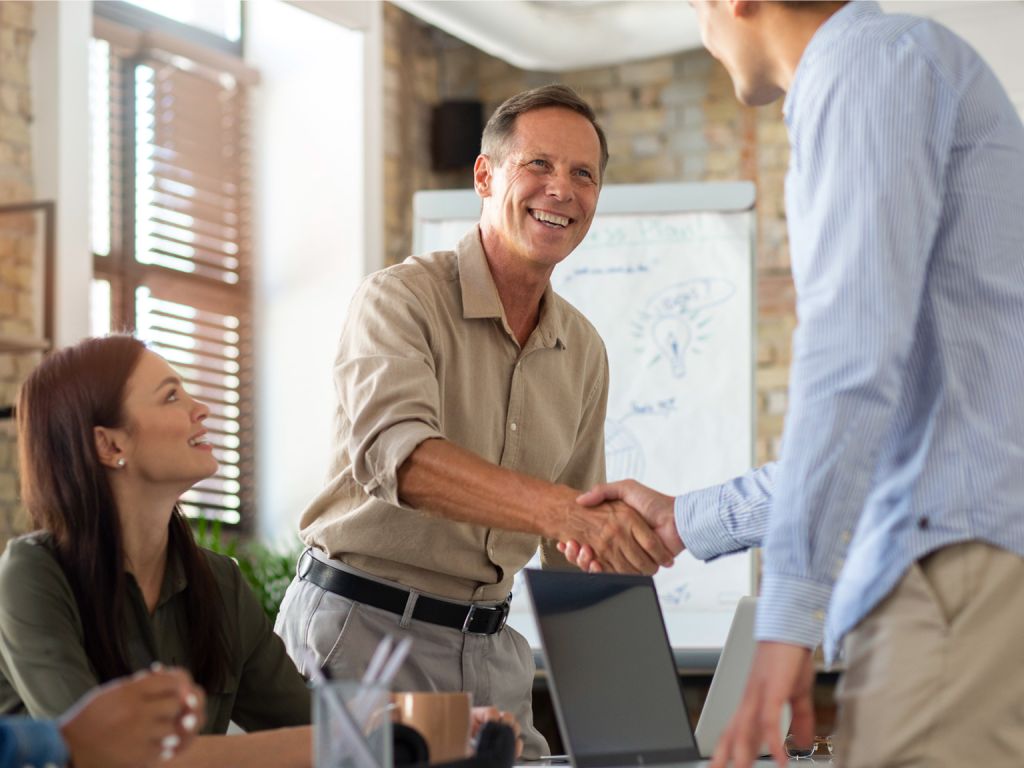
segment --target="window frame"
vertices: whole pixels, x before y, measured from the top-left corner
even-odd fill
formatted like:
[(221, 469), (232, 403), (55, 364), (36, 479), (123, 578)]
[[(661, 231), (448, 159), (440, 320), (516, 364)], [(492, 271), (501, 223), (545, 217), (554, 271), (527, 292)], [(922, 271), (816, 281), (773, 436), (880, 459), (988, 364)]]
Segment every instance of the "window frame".
[[(105, 41), (112, 51), (106, 77), (112, 78), (117, 67), (118, 93), (111, 92), (109, 138), (110, 143), (109, 254), (102, 255), (92, 251), (93, 279), (109, 282), (111, 329), (137, 333), (136, 290), (145, 287), (164, 300), (238, 317), (238, 386), (225, 389), (237, 393), (237, 448), (225, 448), (238, 452), (238, 462), (227, 462), (238, 468), (238, 522), (221, 518), (222, 524), (241, 534), (254, 533), (257, 523), (255, 503), (254, 396), (254, 324), (252, 319), (254, 296), (251, 234), (242, 220), (250, 219), (251, 202), (239, 211), (237, 283), (229, 282), (139, 261), (136, 235), (137, 153), (136, 124), (137, 96), (136, 70), (141, 66), (154, 66), (149, 34), (154, 30), (141, 27), (133, 53), (126, 55), (117, 49), (125, 47), (109, 30), (123, 31), (124, 18), (111, 19), (110, 6), (139, 12), (136, 16), (165, 30), (183, 28), (198, 34), (183, 42), (183, 50), (191, 54), (203, 51), (196, 47), (197, 37), (231, 42), (125, 3), (97, 3), (92, 38)], [(205, 67), (236, 77), (243, 101), (238, 111), (242, 121), (248, 121), (247, 86), (257, 82), (259, 77), (234, 56), (224, 56), (223, 45), (210, 49), (210, 58), (187, 56)], [(232, 513), (230, 508), (183, 500), (183, 504), (211, 510), (210, 520)], [(252, 177), (251, 162), (241, 159), (238, 168), (246, 184)], [(239, 202), (247, 201), (252, 191), (238, 194)], [(241, 129), (243, 146), (249, 131), (244, 124)], [(97, 18), (117, 25), (95, 23)], [(156, 42), (168, 42), (163, 33)]]
[(93, 14), (109, 21), (143, 31), (156, 31), (163, 32), (187, 43), (240, 58), (244, 57), (244, 47), (246, 12), (245, 3), (238, 0), (240, 8), (240, 37), (237, 42), (204, 29), (175, 20), (131, 3), (120, 0), (93, 0)]

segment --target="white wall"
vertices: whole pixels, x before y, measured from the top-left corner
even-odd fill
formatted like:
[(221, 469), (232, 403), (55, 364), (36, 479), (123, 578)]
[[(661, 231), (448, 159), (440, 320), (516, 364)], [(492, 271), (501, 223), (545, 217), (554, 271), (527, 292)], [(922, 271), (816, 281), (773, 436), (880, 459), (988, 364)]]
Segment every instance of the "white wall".
[(366, 176), (364, 35), (277, 0), (264, 0), (247, 5), (247, 60), (261, 72), (262, 82), (254, 91), (254, 231), (257, 271), (255, 306), (257, 341), (257, 482), (260, 533), (267, 541), (294, 545), (298, 514), (323, 484), (329, 454), (334, 405), (332, 370), (334, 352), (349, 298), (367, 267)]
[(34, 115), (31, 138), (37, 199), (47, 199), (56, 201), (57, 224), (55, 342), (58, 346), (72, 343), (89, 334), (89, 295), (92, 267), (89, 221), (89, 122), (88, 107), (89, 41), (92, 25), (92, 2), (35, 2), (34, 9), (36, 31), (32, 49), (30, 77)]

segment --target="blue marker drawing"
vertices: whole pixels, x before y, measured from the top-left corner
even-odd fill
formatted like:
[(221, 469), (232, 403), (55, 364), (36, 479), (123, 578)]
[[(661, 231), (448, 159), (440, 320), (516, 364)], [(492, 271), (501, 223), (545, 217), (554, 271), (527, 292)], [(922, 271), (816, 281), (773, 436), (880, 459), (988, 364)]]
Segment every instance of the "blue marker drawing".
[(663, 584), (659, 590), (659, 594), (663, 603), (669, 606), (679, 606), (689, 602), (693, 597), (687, 582), (683, 582), (668, 588)]
[(667, 362), (674, 377), (683, 378), (687, 373), (687, 354), (700, 354), (702, 350), (701, 342), (710, 338), (709, 326), (714, 319), (714, 308), (730, 299), (735, 293), (735, 286), (726, 279), (706, 277), (685, 281), (674, 285), (655, 294), (633, 324), (633, 335), (643, 342), (637, 350), (643, 354), (652, 346), (654, 354), (647, 365), (652, 366), (662, 360)]
[(624, 425), (622, 420), (606, 419), (605, 427), (606, 475), (609, 481), (642, 477), (646, 464), (646, 457), (643, 445), (630, 429)]

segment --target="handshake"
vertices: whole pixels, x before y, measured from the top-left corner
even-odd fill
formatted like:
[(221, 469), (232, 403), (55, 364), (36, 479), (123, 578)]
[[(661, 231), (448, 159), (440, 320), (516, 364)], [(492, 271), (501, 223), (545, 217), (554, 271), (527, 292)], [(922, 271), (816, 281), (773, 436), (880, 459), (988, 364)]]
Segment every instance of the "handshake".
[(660, 566), (671, 566), (674, 558), (685, 548), (675, 522), (673, 497), (659, 493), (633, 480), (626, 480), (597, 486), (567, 503), (564, 520), (558, 521), (553, 538), (557, 539), (559, 551), (584, 571), (595, 572), (608, 571), (626, 573), (654, 574)]

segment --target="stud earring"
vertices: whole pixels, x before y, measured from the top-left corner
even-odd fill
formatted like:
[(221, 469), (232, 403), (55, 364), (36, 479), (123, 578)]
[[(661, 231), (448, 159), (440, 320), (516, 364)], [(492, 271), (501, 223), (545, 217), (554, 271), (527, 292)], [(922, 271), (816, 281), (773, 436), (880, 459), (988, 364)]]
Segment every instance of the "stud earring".
[(117, 468), (124, 468), (126, 465), (126, 460), (122, 457), (117, 459), (116, 464)]

